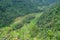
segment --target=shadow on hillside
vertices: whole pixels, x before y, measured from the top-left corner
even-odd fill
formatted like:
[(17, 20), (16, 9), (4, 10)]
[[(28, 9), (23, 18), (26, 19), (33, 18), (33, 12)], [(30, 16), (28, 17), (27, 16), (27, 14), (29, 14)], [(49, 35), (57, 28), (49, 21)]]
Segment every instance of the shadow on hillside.
[(0, 8), (0, 28), (3, 27), (7, 26), (14, 22), (14, 19), (18, 17), (26, 15), (30, 13), (33, 13), (42, 12), (44, 11), (36, 8), (40, 5), (34, 5), (34, 3), (29, 2), (31, 1), (27, 1), (19, 0), (20, 1), (12, 0), (11, 1), (5, 0), (7, 1), (3, 0), (5, 1), (0, 0), (0, 5), (1, 3)]
[(30, 13), (34, 13), (41, 12), (44, 10), (37, 10), (37, 8), (32, 11), (31, 10), (25, 11), (27, 10), (21, 10), (22, 12), (19, 11), (19, 10), (12, 7), (10, 7), (10, 5), (6, 6), (7, 7), (0, 6), (0, 28), (7, 26), (14, 22), (14, 18), (15, 19), (22, 16), (26, 15)]

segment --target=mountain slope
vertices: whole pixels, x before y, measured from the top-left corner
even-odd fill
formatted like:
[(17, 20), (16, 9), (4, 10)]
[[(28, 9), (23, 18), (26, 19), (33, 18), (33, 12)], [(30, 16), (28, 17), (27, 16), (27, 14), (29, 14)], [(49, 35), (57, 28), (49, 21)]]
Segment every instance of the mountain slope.
[[(18, 12), (19, 10), (17, 10), (17, 8), (19, 9), (18, 7), (16, 8), (16, 5), (14, 5), (15, 6), (15, 8), (12, 7), (7, 9), (4, 9), (4, 5), (2, 7), (0, 6), (0, 9), (2, 8), (2, 10), (0, 10), (0, 13), (1, 15), (0, 15), (0, 40), (60, 40), (60, 3), (57, 3), (58, 4), (52, 5), (50, 7), (45, 8), (45, 11), (42, 11), (42, 12), (38, 11), (37, 12), (35, 11), (35, 12), (32, 12), (32, 9), (31, 12), (30, 11), (26, 13), (23, 12), (23, 10), (22, 10), (23, 14), (21, 13), (21, 15), (20, 15), (20, 12)], [(25, 10), (23, 5), (23, 8), (25, 11), (26, 12), (26, 9)], [(13, 0), (15, 2), (16, 0)], [(18, 13), (15, 12), (17, 11)], [(11, 22), (10, 24), (9, 22)], [(4, 26), (5, 24), (6, 26)], [(8, 3), (8, 0), (7, 0)], [(26, 8), (27, 8), (27, 5)], [(34, 11), (35, 9), (33, 10)], [(19, 2), (19, 1), (17, 0)], [(12, 13), (14, 13), (12, 14)], [(9, 1), (10, 2), (10, 1)], [(21, 2), (21, 1), (20, 1)], [(4, 3), (3, 4), (4, 4)], [(15, 8), (16, 8), (16, 9)], [(30, 8), (29, 8), (30, 9)], [(2, 13), (2, 14), (1, 13)]]
[[(26, 40), (60, 40), (60, 25), (59, 21), (60, 23), (59, 17), (60, 19), (60, 13), (59, 15), (60, 11), (60, 6), (58, 4), (57, 6), (51, 9), (50, 8), (47, 12), (43, 12), (46, 14), (40, 13), (38, 13), (34, 15), (33, 13), (33, 17), (34, 16), (36, 17), (30, 20), (32, 21), (26, 23), (26, 21), (22, 27), (21, 26), (20, 24), (21, 22), (17, 24), (13, 25), (15, 24), (11, 24), (14, 26), (9, 27), (5, 27), (1, 29), (0, 30), (1, 31), (0, 36), (1, 40), (19, 40), (17, 39)], [(22, 23), (24, 21), (23, 19)], [(39, 15), (42, 14), (41, 16)], [(36, 15), (37, 16), (35, 16), (35, 15)], [(28, 16), (27, 15), (27, 17), (28, 17)], [(17, 26), (16, 27), (16, 25), (17, 25)], [(19, 25), (20, 25), (20, 26), (19, 27)], [(18, 28), (17, 29), (17, 27), (18, 27)], [(21, 27), (21, 28), (20, 29), (20, 27)], [(7, 28), (8, 28), (8, 29), (7, 30)]]
[[(53, 3), (57, 1), (51, 0), (49, 3), (47, 3), (49, 0), (44, 1), (44, 0), (0, 0), (0, 19), (1, 21), (0, 21), (0, 27), (8, 26), (9, 24), (13, 23), (14, 19), (20, 16), (23, 16), (33, 12), (41, 12), (44, 11), (46, 5), (48, 6), (50, 5), (50, 3), (52, 4)], [(49, 5), (46, 4), (49, 4)], [(52, 2), (52, 3), (51, 2)]]

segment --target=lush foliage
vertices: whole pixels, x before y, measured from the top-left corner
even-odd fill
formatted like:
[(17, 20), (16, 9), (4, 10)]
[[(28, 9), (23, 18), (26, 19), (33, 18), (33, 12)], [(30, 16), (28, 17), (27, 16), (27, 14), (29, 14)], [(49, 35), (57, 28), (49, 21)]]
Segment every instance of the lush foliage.
[[(0, 0), (0, 40), (60, 40), (60, 5), (59, 1), (58, 3), (53, 0), (45, 0), (47, 1), (41, 0)], [(52, 2), (52, 6), (51, 4)]]

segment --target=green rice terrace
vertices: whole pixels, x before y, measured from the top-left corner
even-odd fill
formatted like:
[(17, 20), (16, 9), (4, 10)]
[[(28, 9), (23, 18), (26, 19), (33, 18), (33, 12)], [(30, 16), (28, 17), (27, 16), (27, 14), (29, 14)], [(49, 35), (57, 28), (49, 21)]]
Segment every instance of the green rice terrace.
[(60, 0), (0, 0), (0, 40), (60, 40)]

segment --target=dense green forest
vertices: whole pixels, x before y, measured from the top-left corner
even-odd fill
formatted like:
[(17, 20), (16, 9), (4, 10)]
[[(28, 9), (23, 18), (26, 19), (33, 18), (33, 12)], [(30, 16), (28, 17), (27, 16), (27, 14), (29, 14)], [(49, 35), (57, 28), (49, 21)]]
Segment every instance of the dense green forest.
[(60, 0), (0, 0), (0, 40), (60, 40)]

